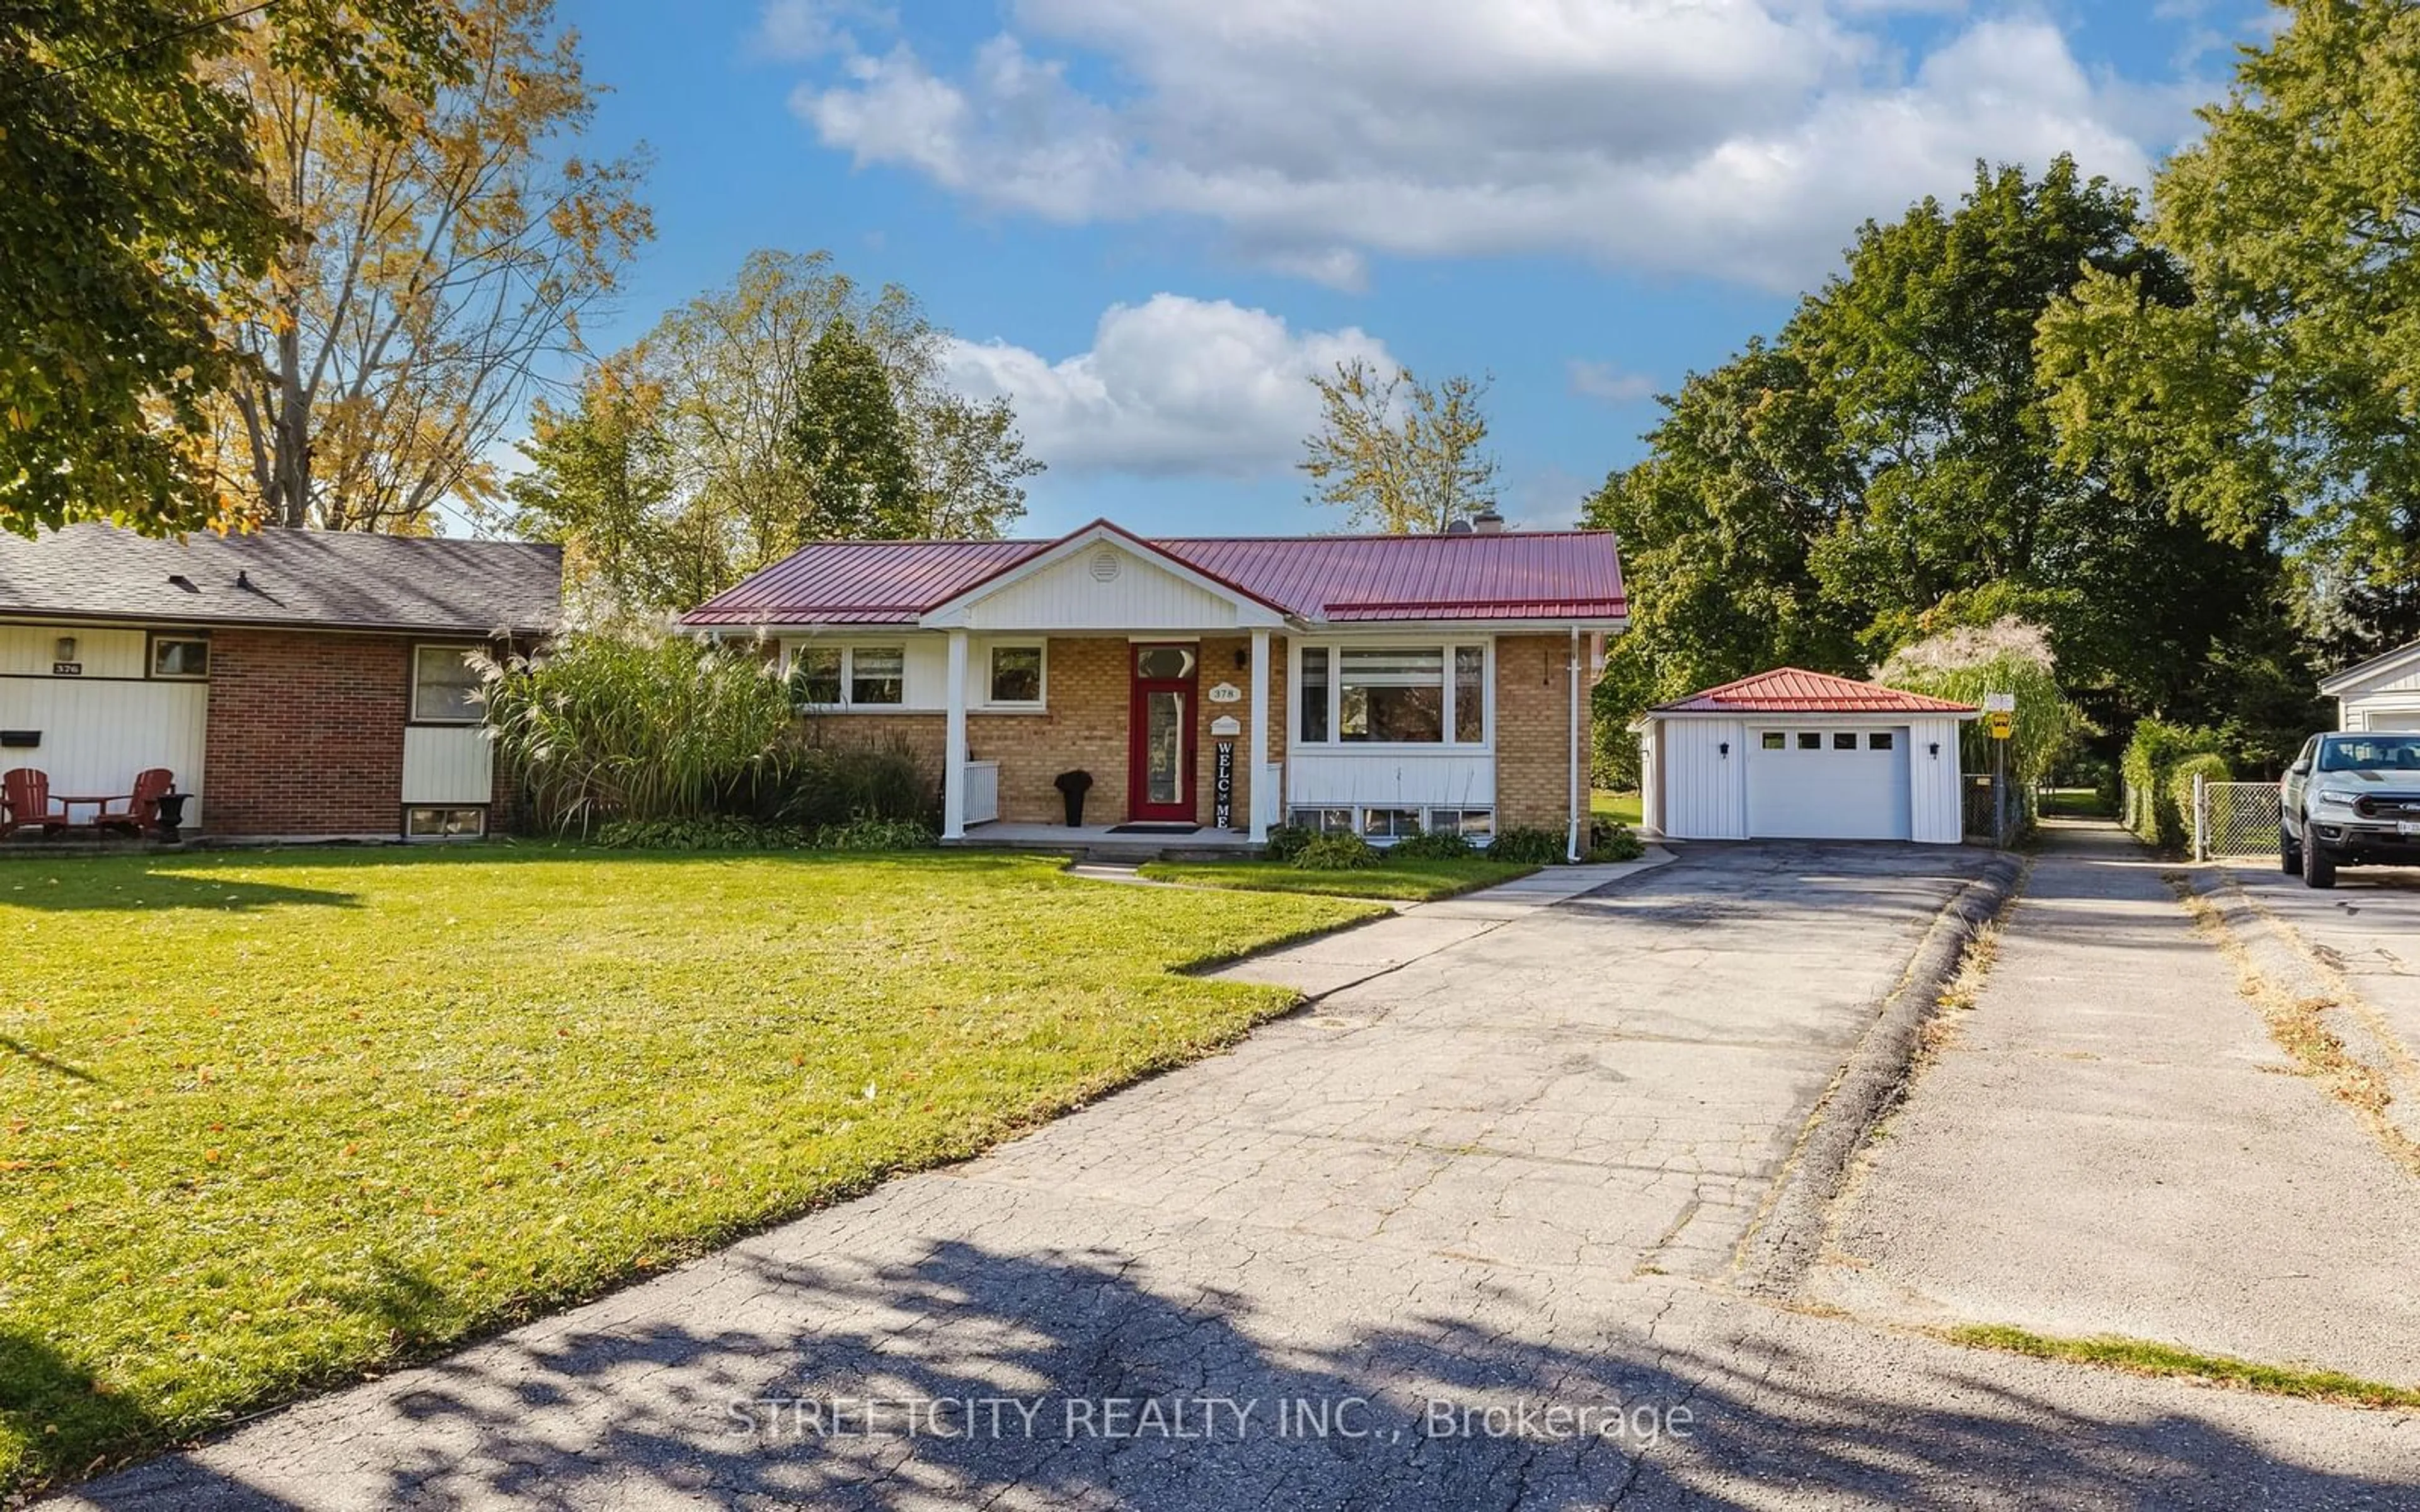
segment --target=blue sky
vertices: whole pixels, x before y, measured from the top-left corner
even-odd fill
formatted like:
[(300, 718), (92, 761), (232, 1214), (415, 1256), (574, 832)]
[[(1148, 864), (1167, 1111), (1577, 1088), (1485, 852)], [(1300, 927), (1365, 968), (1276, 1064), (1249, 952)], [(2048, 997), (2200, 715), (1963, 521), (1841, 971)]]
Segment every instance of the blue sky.
[(860, 280), (906, 284), (955, 335), (950, 370), (970, 392), (1011, 393), (1033, 451), (1047, 462), (1018, 533), (1054, 533), (1100, 514), (1150, 532), (1273, 532), (1334, 527), (1289, 468), (1312, 413), (1305, 373), (1347, 355), (1390, 358), (1424, 374), (1487, 371), (1508, 514), (1535, 526), (1563, 525), (1606, 471), (1637, 458), (1657, 391), (1774, 327), (1831, 268), (1860, 218), (1894, 216), (1923, 193), (1955, 195), (1978, 156), (2036, 165), (2066, 148), (2091, 169), (2138, 185), (2223, 87), (2233, 48), (2269, 24), (2257, 0), (1999, 6), (1934, 0), (1013, 0), (882, 5), (876, 0), (572, 0), (590, 75), (612, 88), (584, 148), (606, 153), (646, 143), (658, 230), (615, 316), (589, 330), (602, 347), (635, 338), (668, 306), (729, 279), (752, 248), (828, 249)]

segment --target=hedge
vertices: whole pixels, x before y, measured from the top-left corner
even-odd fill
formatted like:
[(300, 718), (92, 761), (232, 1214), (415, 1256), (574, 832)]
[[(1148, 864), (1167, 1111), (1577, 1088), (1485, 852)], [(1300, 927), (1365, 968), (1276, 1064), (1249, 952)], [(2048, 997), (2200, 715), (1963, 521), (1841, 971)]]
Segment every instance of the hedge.
[(2190, 841), (2192, 780), (2196, 772), (2211, 780), (2225, 780), (2230, 772), (2219, 750), (2220, 735), (2212, 730), (2177, 725), (2152, 717), (2138, 721), (2120, 764), (2126, 796), (2125, 823), (2139, 838), (2163, 850), (2180, 850)]

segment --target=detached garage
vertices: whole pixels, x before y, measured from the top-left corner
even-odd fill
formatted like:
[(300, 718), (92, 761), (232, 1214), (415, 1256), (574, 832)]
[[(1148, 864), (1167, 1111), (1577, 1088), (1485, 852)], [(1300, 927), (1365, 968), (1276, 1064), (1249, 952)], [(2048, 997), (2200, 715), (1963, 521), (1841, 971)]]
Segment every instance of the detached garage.
[(1976, 708), (1868, 683), (1794, 669), (1781, 669), (1732, 682), (1650, 710), (1634, 727), (1641, 739), (1644, 827), (1668, 839), (1753, 839), (1890, 840), (1955, 844), (1962, 841), (1959, 724), (1978, 716)]
[(2361, 732), (2420, 731), (2420, 642), (2415, 642), (2341, 671), (2321, 683), (2322, 692), (2337, 700), (2339, 708), (2338, 729)]

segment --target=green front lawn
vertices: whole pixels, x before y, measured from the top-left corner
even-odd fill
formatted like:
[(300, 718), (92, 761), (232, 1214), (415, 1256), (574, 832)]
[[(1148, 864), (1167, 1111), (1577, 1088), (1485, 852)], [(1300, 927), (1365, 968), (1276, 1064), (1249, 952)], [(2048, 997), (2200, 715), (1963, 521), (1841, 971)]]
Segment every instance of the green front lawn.
[(1539, 870), (1536, 866), (1475, 858), (1449, 859), (1388, 859), (1370, 867), (1341, 871), (1300, 870), (1288, 863), (1264, 860), (1148, 863), (1139, 870), (1145, 878), (1212, 887), (1394, 901), (1431, 901), (1505, 882)]
[(1596, 789), (1591, 795), (1590, 812), (1594, 818), (1614, 820), (1635, 829), (1642, 823), (1642, 795), (1637, 791), (1619, 793)]
[(1178, 968), (1364, 918), (1371, 905), (1260, 893), (1187, 895), (1070, 879), (1049, 859), (994, 855), (894, 856), (634, 855), (543, 848), (0, 860), (0, 1493), (85, 1473), (267, 1403), (583, 1297), (906, 1170), (960, 1157), (1136, 1076), (1230, 1044), (1289, 995), (1180, 975)]

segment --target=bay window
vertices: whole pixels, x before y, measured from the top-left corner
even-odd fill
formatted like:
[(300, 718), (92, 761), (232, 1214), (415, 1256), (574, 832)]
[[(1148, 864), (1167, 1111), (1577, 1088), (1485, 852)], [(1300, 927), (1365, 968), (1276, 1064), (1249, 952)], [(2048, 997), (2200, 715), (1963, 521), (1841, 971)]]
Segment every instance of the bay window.
[(1298, 745), (1482, 745), (1488, 740), (1487, 647), (1484, 643), (1359, 646), (1349, 644), (1303, 646), (1299, 652), (1297, 714), (1294, 741)]

